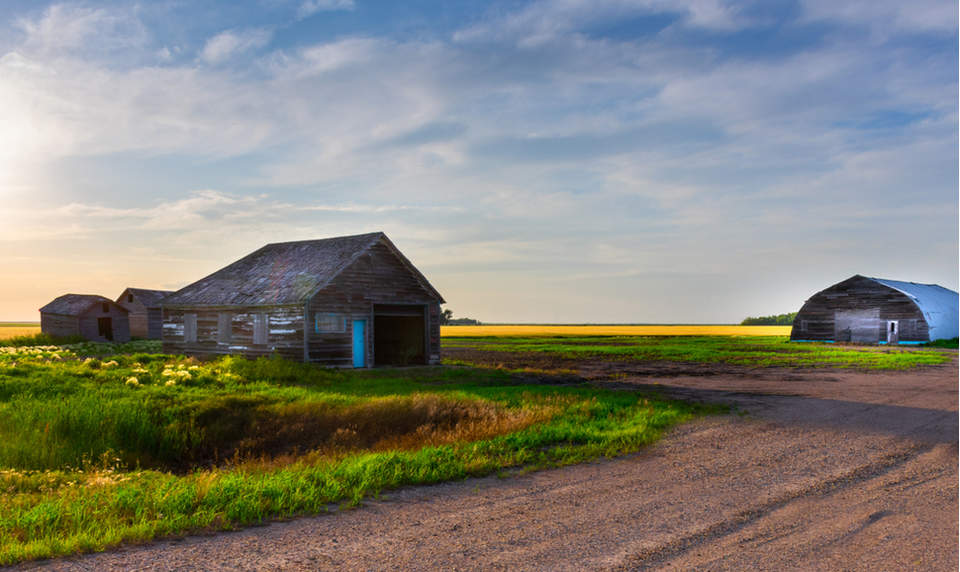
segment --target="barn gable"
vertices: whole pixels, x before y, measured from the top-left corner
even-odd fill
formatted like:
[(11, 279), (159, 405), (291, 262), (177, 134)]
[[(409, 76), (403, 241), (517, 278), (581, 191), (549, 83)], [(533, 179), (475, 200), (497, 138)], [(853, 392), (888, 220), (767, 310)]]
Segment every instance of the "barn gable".
[(136, 288), (128, 287), (116, 298), (116, 303), (128, 310), (131, 336), (149, 339), (160, 339), (162, 327), (161, 302), (165, 297), (173, 293), (173, 291)]

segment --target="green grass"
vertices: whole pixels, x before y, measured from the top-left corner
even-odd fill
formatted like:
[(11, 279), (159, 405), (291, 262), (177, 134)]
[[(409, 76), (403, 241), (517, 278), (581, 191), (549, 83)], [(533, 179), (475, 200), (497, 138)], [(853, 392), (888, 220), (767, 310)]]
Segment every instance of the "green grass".
[(207, 363), (150, 352), (101, 356), (105, 346), (83, 344), (70, 347), (0, 347), (0, 564), (102, 549), (122, 543), (193, 531), (230, 529), (270, 519), (323, 512), (332, 504), (352, 504), (387, 489), (488, 475), (511, 467), (544, 468), (632, 452), (656, 439), (664, 429), (708, 410), (684, 403), (663, 401), (629, 392), (602, 391), (586, 386), (521, 385), (507, 373), (466, 368), (420, 368), (358, 372), (331, 370), (275, 359), (248, 360), (228, 357)]
[(568, 359), (586, 359), (595, 358), (636, 361), (660, 361), (702, 363), (720, 363), (751, 367), (831, 367), (877, 369), (904, 369), (921, 365), (934, 365), (949, 362), (951, 355), (934, 349), (878, 346), (842, 346), (834, 344), (790, 342), (787, 337), (769, 336), (592, 336), (582, 337), (540, 336), (535, 337), (446, 337), (443, 341), (444, 347), (520, 353), (545, 353)]

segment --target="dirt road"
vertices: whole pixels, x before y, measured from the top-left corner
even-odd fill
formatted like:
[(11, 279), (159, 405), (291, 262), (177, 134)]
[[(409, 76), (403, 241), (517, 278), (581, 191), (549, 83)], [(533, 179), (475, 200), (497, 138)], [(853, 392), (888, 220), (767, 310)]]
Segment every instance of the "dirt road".
[[(468, 569), (575, 569), (956, 570), (958, 565), (958, 468), (957, 359), (951, 365), (896, 373), (762, 371), (654, 378), (648, 372), (617, 365), (617, 385), (650, 386), (688, 398), (734, 402), (742, 414), (704, 419), (679, 428), (653, 447), (629, 457), (502, 479), (489, 478), (395, 491), (358, 509), (218, 535), (163, 542), (106, 553), (30, 565), (70, 570), (161, 569), (165, 570)], [(603, 383), (612, 371), (599, 364), (583, 367), (582, 374)]]

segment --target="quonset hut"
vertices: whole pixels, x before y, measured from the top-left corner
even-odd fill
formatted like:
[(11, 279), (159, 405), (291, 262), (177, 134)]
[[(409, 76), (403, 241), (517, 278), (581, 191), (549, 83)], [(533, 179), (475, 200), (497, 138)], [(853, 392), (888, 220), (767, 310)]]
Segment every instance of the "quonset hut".
[(115, 300), (118, 304), (127, 309), (129, 313), (130, 336), (148, 339), (161, 339), (162, 329), (162, 317), (160, 301), (166, 296), (173, 293), (172, 291), (135, 288), (128, 288)]
[(921, 284), (856, 275), (815, 294), (806, 301), (794, 320), (791, 337), (795, 341), (834, 341), (838, 342), (915, 344), (941, 339), (958, 337), (958, 293), (935, 284)]
[(343, 367), (368, 367), (379, 365), (434, 364), (440, 362), (440, 294), (382, 232), (317, 240), (269, 244), (216, 272), (167, 296), (163, 301), (163, 351), (203, 356), (239, 354), (251, 357), (278, 354), (286, 358)]
[(106, 342), (128, 342), (130, 338), (128, 311), (111, 300), (100, 295), (66, 294), (55, 299), (40, 309), (41, 319), (41, 331), (56, 337), (81, 336), (87, 340)]

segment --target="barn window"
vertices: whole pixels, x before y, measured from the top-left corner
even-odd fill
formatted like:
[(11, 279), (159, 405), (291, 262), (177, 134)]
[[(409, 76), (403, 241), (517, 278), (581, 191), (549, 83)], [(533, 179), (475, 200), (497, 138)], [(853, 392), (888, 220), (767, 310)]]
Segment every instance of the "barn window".
[(256, 344), (266, 344), (268, 337), (268, 315), (263, 313), (254, 314), (254, 320), (253, 343)]
[(800, 331), (803, 332), (807, 332), (808, 330), (808, 321), (806, 320), (801, 320), (800, 323)]
[(105, 302), (103, 303), (102, 304), (102, 312), (105, 313), (109, 313), (110, 309), (109, 308), (109, 304)]
[(133, 301), (133, 295), (129, 293), (127, 298), (129, 303), (132, 303)]
[(184, 314), (184, 341), (188, 343), (197, 341), (197, 314)]
[(218, 316), (218, 342), (226, 344), (230, 342), (232, 337), (232, 313), (222, 312)]
[(315, 313), (315, 333), (342, 333), (346, 331), (346, 320), (345, 316), (339, 314), (325, 313)]

